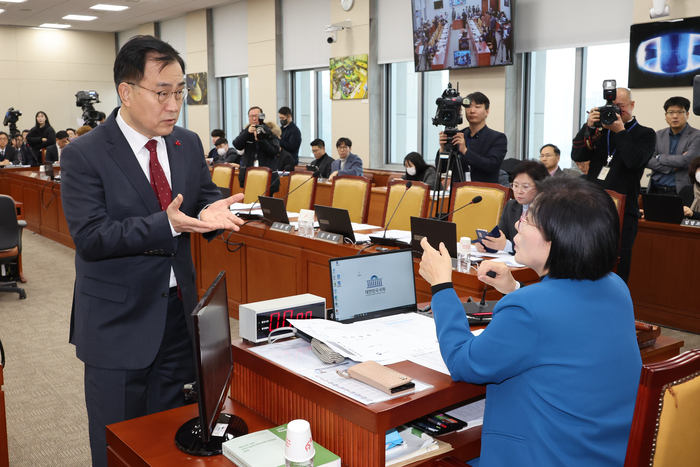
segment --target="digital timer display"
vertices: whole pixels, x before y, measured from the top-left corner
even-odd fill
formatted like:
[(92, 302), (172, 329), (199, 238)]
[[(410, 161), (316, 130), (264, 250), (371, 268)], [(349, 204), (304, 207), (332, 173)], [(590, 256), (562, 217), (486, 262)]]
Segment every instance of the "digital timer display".
[(258, 313), (256, 320), (256, 333), (257, 339), (267, 339), (270, 333), (279, 328), (291, 326), (288, 319), (300, 319), (325, 318), (325, 307), (323, 303), (316, 303), (318, 304), (307, 305), (272, 311), (268, 312)]

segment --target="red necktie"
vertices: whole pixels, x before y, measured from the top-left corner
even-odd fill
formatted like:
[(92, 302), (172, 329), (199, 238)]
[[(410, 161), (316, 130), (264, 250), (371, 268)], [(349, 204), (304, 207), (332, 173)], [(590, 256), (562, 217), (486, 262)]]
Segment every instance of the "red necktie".
[(150, 155), (149, 169), (150, 173), (151, 185), (158, 199), (162, 211), (166, 210), (172, 200), (172, 192), (162, 167), (159, 162), (156, 149), (157, 145), (157, 141), (153, 140), (149, 140), (145, 146), (148, 150)]

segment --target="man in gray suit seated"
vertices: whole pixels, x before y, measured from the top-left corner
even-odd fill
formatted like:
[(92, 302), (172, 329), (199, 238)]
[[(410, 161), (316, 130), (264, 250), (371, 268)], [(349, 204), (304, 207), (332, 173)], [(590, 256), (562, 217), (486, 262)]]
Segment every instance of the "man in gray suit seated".
[(690, 101), (683, 97), (672, 97), (665, 102), (664, 107), (666, 118), (669, 128), (657, 131), (655, 153), (646, 166), (652, 170), (649, 192), (653, 193), (671, 195), (677, 195), (685, 185), (689, 184), (687, 173), (690, 162), (696, 157), (700, 155), (700, 130), (691, 127), (687, 122), (689, 114)]

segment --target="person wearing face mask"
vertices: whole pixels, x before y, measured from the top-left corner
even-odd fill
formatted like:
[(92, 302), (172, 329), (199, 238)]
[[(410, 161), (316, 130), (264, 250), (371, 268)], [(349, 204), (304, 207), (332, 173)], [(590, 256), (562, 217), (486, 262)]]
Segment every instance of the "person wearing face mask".
[(700, 155), (691, 161), (688, 171), (688, 179), (690, 183), (682, 188), (679, 194), (683, 199), (685, 217), (697, 220), (700, 220)]
[(299, 155), (298, 155), (302, 140), (301, 133), (299, 129), (292, 120), (292, 110), (286, 106), (279, 109), (278, 113), (282, 134), (281, 133), (280, 144), (281, 148), (287, 151), (291, 155), (294, 165), (298, 165), (299, 161)]
[(401, 178), (405, 180), (418, 181), (423, 182), (433, 189), (434, 189), (437, 181), (437, 176), (436, 169), (431, 165), (427, 164), (421, 155), (416, 152), (410, 152), (404, 159), (405, 174)]
[(239, 166), (238, 161), (240, 157), (239, 153), (233, 148), (230, 148), (227, 139), (222, 137), (217, 139), (215, 144), (216, 154), (212, 160), (212, 165), (225, 162), (233, 164), (237, 167)]

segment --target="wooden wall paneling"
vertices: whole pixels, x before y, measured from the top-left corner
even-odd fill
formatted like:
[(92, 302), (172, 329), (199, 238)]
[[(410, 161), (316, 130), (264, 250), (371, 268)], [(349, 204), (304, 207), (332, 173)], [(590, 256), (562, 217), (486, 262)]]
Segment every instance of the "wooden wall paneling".
[[(228, 251), (227, 246), (220, 236), (209, 242), (199, 235), (195, 235), (195, 243), (198, 249), (196, 257), (199, 264), (197, 281), (199, 289), (199, 296), (201, 297), (216, 277), (220, 271), (225, 270), (227, 274), (227, 293), (229, 304), (229, 315), (238, 320), (238, 305), (247, 302), (245, 292), (247, 278), (245, 272), (245, 249), (241, 248), (234, 252)], [(234, 233), (229, 239), (230, 242), (240, 242), (242, 239)], [(224, 238), (228, 238), (228, 231), (224, 233)], [(232, 251), (237, 247), (231, 246)]]

